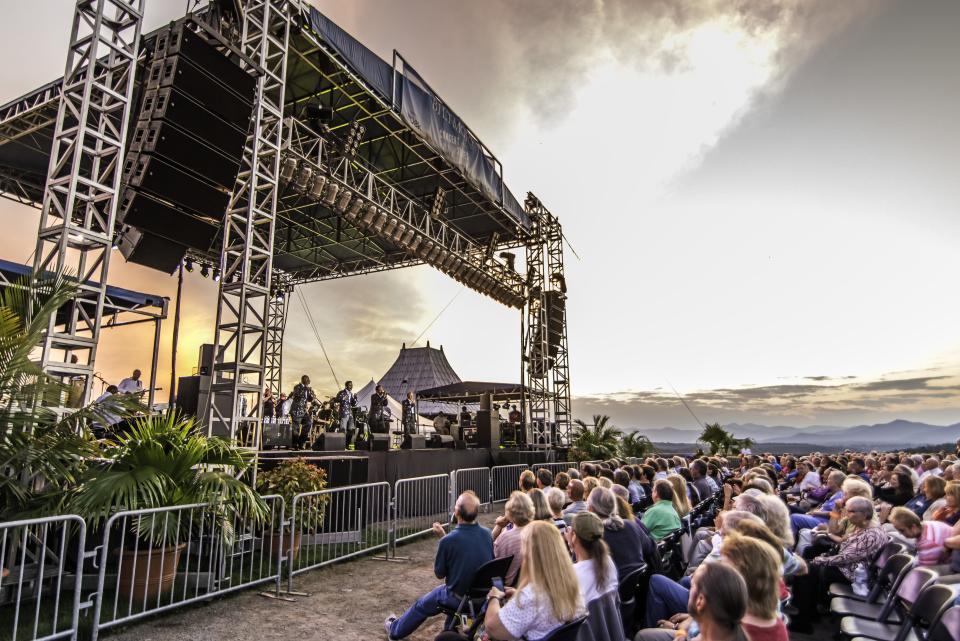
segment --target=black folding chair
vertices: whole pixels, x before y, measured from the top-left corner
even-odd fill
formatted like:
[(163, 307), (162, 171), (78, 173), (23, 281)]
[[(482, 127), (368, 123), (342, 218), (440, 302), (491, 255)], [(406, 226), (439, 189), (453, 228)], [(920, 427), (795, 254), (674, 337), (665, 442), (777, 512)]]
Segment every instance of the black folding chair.
[(628, 637), (632, 638), (636, 611), (637, 597), (641, 581), (647, 572), (647, 567), (645, 563), (644, 565), (630, 572), (619, 581), (619, 588), (620, 612), (624, 630)]
[[(876, 577), (887, 562), (891, 558), (895, 555), (905, 553), (906, 547), (903, 543), (892, 541), (881, 548), (872, 560), (869, 569), (871, 577)], [(852, 585), (845, 583), (832, 583), (828, 589), (828, 594), (832, 597), (842, 597), (857, 601), (867, 601), (876, 600), (877, 596), (872, 592), (866, 596), (857, 595), (853, 592)]]
[(585, 615), (564, 624), (557, 628), (548, 635), (541, 640), (543, 641), (576, 641), (580, 628), (588, 617)]
[(447, 620), (443, 630), (451, 630), (457, 628), (464, 617), (468, 617), (472, 620), (471, 629), (476, 627), (485, 604), (486, 597), (493, 585), (493, 579), (498, 578), (503, 579), (506, 575), (513, 560), (513, 555), (492, 559), (477, 569), (467, 593), (463, 595), (457, 609), (452, 609), (441, 605), (440, 610), (447, 615)]
[[(890, 558), (884, 565), (872, 589), (864, 601), (855, 600), (844, 597), (834, 597), (830, 604), (830, 611), (839, 616), (852, 616), (896, 623), (900, 621), (899, 614), (894, 611), (901, 584), (915, 565), (915, 559), (906, 554), (897, 554)], [(886, 598), (881, 602), (880, 598), (886, 592)]]
[[(930, 629), (943, 609), (956, 599), (956, 594), (949, 586), (938, 584), (928, 584), (920, 593), (915, 602), (911, 604), (905, 604), (904, 620), (900, 625), (852, 617), (844, 617), (841, 621), (841, 632), (850, 637), (862, 637), (879, 641), (904, 641), (911, 637), (912, 632), (917, 639), (925, 639), (923, 632)], [(919, 568), (912, 571), (911, 574), (925, 571)], [(909, 575), (904, 583), (911, 579)]]

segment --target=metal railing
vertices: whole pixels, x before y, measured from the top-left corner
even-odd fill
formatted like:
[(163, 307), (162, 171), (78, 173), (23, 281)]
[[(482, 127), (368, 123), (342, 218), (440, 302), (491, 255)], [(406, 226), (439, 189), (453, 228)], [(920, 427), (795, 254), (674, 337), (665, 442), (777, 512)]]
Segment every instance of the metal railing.
[(491, 491), (491, 502), (500, 502), (505, 501), (509, 498), (511, 493), (519, 488), (519, 478), (522, 472), (530, 468), (525, 464), (514, 464), (510, 465), (496, 466), (490, 469)]
[(105, 526), (102, 543), (96, 551), (98, 579), (94, 609), (92, 637), (95, 641), (100, 630), (228, 592), (271, 581), (280, 589), (283, 545), (284, 504), (281, 496), (263, 496), (267, 506), (267, 518), (263, 520), (227, 509), (221, 504), (197, 504), (120, 512), (110, 517)]
[(0, 638), (16, 641), (29, 640), (76, 639), (79, 621), (80, 595), (86, 530), (84, 521), (79, 516), (67, 515), (0, 523)]
[(293, 575), (339, 561), (382, 549), (388, 552), (392, 528), (391, 489), (387, 482), (379, 482), (300, 494), (294, 497), (291, 508), (291, 536), (289, 540), (288, 591), (292, 591)]
[(535, 472), (540, 469), (548, 469), (554, 476), (560, 472), (565, 472), (575, 465), (565, 462), (552, 462), (550, 463), (536, 463), (532, 465), (530, 469)]
[(394, 509), (393, 540), (397, 543), (415, 538), (430, 532), (434, 522), (445, 523), (449, 521), (450, 511), (451, 477), (446, 474), (428, 476), (398, 480), (395, 484), (393, 493)]
[(473, 491), (479, 499), (481, 506), (488, 505), (490, 501), (490, 490), (491, 468), (482, 467), (455, 470), (450, 473), (451, 484), (450, 505), (451, 509), (458, 495), (466, 491)]

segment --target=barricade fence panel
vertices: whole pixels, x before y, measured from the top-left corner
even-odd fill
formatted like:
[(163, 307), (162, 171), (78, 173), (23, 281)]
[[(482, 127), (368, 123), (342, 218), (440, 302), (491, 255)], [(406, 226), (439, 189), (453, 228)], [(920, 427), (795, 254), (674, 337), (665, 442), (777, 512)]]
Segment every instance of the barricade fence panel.
[(554, 476), (560, 472), (565, 472), (575, 465), (565, 462), (552, 462), (550, 463), (537, 463), (532, 465), (531, 469), (535, 472), (540, 469), (548, 469)]
[(387, 482), (379, 482), (295, 495), (291, 506), (292, 530), (288, 548), (288, 589), (292, 589), (292, 575), (348, 558), (382, 549), (386, 551), (389, 545), (392, 525), (391, 502), (391, 488)]
[(222, 504), (194, 504), (155, 509), (126, 511), (115, 514), (106, 522), (101, 545), (97, 553), (99, 574), (93, 621), (95, 640), (99, 630), (245, 587), (272, 581), (279, 591), (284, 543), (284, 503), (280, 496), (265, 496), (266, 515), (244, 514)]
[(434, 521), (443, 524), (449, 523), (451, 514), (449, 508), (450, 504), (451, 478), (446, 474), (428, 476), (399, 480), (395, 483), (393, 495), (395, 515), (394, 526), (394, 542), (401, 542), (431, 532)]
[(67, 515), (0, 523), (0, 639), (16, 641), (75, 639), (78, 630), (81, 584), (86, 529), (84, 521), (79, 516)]
[(513, 464), (513, 465), (494, 466), (490, 471), (491, 479), (491, 502), (499, 502), (506, 501), (512, 492), (519, 489), (519, 478), (522, 472), (530, 468), (525, 464)]
[(451, 487), (450, 506), (452, 507), (459, 495), (468, 490), (473, 491), (479, 499), (482, 506), (490, 503), (490, 488), (491, 468), (479, 467), (477, 468), (467, 468), (453, 471), (450, 475), (451, 481)]

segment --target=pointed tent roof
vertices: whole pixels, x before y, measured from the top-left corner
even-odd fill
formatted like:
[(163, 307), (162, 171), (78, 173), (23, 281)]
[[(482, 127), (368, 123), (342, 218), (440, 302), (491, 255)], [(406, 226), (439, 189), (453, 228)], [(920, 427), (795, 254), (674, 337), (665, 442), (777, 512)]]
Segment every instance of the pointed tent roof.
[(398, 399), (403, 399), (408, 391), (416, 392), (423, 390), (461, 382), (460, 378), (448, 362), (442, 347), (438, 349), (432, 348), (428, 341), (425, 347), (408, 347), (404, 344), (395, 362), (379, 381), (389, 395)]

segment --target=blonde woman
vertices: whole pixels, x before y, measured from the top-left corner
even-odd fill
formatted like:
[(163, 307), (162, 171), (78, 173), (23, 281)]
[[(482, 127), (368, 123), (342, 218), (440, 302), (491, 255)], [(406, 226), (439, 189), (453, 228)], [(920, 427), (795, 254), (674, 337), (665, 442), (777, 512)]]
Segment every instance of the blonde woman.
[(534, 518), (535, 511), (533, 503), (529, 495), (519, 491), (514, 491), (506, 503), (503, 515), (497, 518), (492, 533), (494, 544), (493, 548), (495, 559), (513, 555), (513, 559), (504, 580), (506, 584), (512, 584), (522, 564), (522, 531)]
[[(585, 610), (578, 579), (562, 536), (550, 522), (534, 521), (524, 528), (522, 539), (522, 553), (524, 560), (517, 589), (507, 588), (505, 592), (493, 587), (488, 594), (484, 623), (487, 635), (499, 641), (538, 640), (547, 637), (553, 630), (583, 614)], [(504, 606), (504, 598), (509, 599)]]
[(584, 492), (583, 499), (587, 500), (592, 490), (598, 487), (598, 482), (596, 477), (588, 476), (583, 481)]
[(673, 488), (673, 506), (679, 517), (682, 519), (690, 513), (691, 508), (688, 496), (686, 482), (683, 477), (677, 474), (670, 474), (666, 480), (670, 483)]

